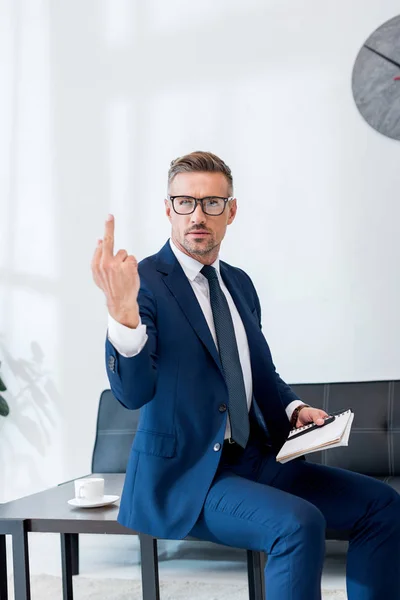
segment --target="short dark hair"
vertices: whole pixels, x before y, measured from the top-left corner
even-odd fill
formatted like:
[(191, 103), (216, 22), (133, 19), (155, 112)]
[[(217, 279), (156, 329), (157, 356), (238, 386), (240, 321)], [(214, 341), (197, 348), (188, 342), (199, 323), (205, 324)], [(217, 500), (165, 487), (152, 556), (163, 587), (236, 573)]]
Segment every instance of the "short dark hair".
[(221, 158), (210, 152), (196, 151), (172, 160), (170, 166), (168, 173), (168, 186), (178, 173), (187, 172), (220, 172), (224, 174), (229, 184), (229, 195), (233, 196), (233, 180), (231, 170)]

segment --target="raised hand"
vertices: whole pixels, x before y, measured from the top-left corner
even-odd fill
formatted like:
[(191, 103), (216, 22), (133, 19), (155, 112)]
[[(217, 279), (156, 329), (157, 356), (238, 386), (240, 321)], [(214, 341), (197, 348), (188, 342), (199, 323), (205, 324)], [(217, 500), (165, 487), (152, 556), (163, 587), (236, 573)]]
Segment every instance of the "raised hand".
[(106, 219), (104, 238), (98, 240), (91, 264), (92, 273), (96, 285), (104, 292), (109, 313), (117, 321), (131, 328), (137, 328), (140, 319), (137, 300), (140, 284), (136, 257), (128, 255), (127, 251), (121, 248), (114, 257), (114, 217), (110, 215)]

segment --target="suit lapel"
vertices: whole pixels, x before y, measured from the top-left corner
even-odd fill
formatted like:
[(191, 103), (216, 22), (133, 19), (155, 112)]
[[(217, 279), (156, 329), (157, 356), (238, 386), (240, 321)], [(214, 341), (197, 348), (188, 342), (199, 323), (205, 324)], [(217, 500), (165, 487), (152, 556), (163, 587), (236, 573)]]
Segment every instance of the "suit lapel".
[(199, 338), (211, 355), (222, 373), (222, 367), (217, 349), (205, 318), (191, 285), (183, 270), (167, 242), (160, 252), (158, 256), (157, 270), (165, 275), (163, 281), (175, 298), (185, 316)]
[[(257, 404), (259, 408), (263, 405), (262, 416), (266, 423), (273, 444), (279, 449), (289, 432), (289, 422), (276, 383), (276, 374), (268, 346), (257, 321), (252, 314), (245, 300), (243, 292), (233, 272), (231, 276), (231, 271), (227, 265), (221, 263), (221, 275), (235, 303), (245, 328), (249, 346), (252, 375), (254, 397), (261, 400)], [(268, 409), (266, 411), (265, 398), (268, 398)]]
[[(223, 375), (222, 366), (218, 352), (203, 313), (188, 279), (171, 249), (168, 241), (157, 255), (157, 270), (165, 275), (163, 281), (169, 289), (196, 333), (211, 355)], [(231, 295), (243, 322), (248, 340), (252, 365), (254, 370), (253, 358), (257, 355), (256, 347), (262, 336), (260, 329), (245, 300), (241, 287), (229, 266), (221, 261), (220, 266), (221, 275)]]
[(244, 298), (243, 291), (233, 274), (230, 271), (228, 266), (224, 263), (220, 261), (220, 270), (222, 278), (231, 295), (243, 323), (247, 336), (251, 357), (254, 353), (257, 341), (262, 335), (259, 327), (251, 311)]

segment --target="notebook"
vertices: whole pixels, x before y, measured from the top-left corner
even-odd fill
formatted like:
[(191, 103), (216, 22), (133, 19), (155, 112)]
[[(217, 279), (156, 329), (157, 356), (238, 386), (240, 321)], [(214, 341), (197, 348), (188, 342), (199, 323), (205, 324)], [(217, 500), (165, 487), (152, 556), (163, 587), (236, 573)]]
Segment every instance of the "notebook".
[(326, 449), (342, 446), (347, 446), (354, 415), (351, 408), (331, 414), (324, 419), (328, 422), (321, 426), (311, 423), (302, 427), (291, 430), (286, 441), (276, 456), (276, 460), (281, 463), (287, 462), (302, 455)]

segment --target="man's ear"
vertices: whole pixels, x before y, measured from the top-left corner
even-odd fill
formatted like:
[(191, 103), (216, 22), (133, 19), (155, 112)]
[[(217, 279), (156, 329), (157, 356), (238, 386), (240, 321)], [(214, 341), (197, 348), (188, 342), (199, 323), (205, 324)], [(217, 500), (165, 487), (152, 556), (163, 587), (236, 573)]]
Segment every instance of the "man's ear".
[(171, 222), (171, 212), (172, 208), (171, 203), (168, 199), (165, 199), (164, 202), (165, 203), (166, 215)]
[(229, 215), (227, 223), (229, 225), (232, 223), (236, 215), (237, 209), (237, 202), (235, 197), (233, 200), (229, 201), (228, 205)]

